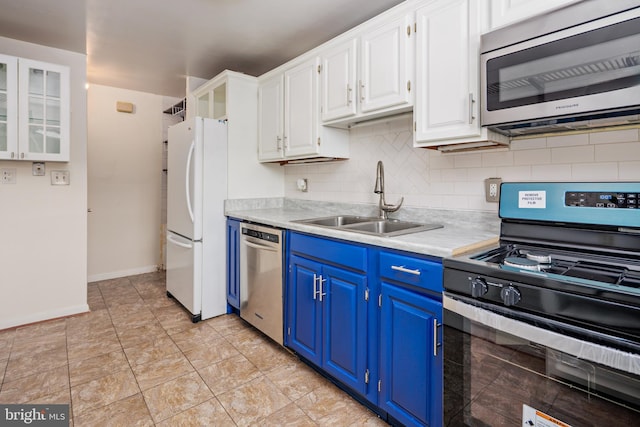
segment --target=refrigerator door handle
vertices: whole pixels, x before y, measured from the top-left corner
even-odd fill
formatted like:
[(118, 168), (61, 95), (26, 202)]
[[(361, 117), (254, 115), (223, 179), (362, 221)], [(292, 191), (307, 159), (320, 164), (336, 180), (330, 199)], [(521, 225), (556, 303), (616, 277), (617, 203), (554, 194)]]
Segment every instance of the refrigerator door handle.
[(195, 141), (192, 141), (189, 151), (187, 159), (186, 171), (185, 182), (185, 186), (187, 206), (190, 218), (192, 223), (194, 222), (194, 215), (193, 210), (191, 205), (190, 188), (190, 178), (191, 164), (193, 156), (195, 149)]
[(193, 247), (193, 245), (188, 243), (183, 243), (175, 239), (169, 234), (167, 234), (167, 240), (171, 243), (184, 248), (188, 249), (192, 249)]

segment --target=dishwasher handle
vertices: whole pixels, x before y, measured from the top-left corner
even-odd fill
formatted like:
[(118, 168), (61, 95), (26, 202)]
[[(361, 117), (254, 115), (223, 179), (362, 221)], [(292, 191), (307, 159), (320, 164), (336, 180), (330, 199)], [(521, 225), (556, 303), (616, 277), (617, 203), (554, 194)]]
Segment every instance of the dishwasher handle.
[(250, 247), (261, 250), (265, 250), (274, 252), (278, 252), (278, 248), (272, 246), (262, 245), (251, 242), (247, 240), (243, 240), (243, 243)]

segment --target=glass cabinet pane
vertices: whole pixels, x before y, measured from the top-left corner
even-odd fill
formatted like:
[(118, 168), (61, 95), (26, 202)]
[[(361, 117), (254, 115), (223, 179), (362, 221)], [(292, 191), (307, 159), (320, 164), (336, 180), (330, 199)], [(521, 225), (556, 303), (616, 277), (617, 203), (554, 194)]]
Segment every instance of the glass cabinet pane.
[(30, 96), (29, 99), (29, 123), (34, 124), (42, 124), (44, 120), (44, 111), (43, 100), (42, 98)]
[(36, 95), (44, 95), (44, 70), (29, 68), (29, 93)]
[(58, 100), (46, 99), (46, 125), (53, 125), (60, 126), (60, 101)]
[(47, 127), (46, 130), (46, 153), (55, 154), (60, 153), (60, 134), (59, 129), (55, 128)]
[(0, 63), (0, 91), (6, 91), (7, 89), (7, 65), (3, 63)]
[(7, 118), (7, 94), (2, 92), (0, 92), (0, 122), (6, 122)]
[(34, 153), (44, 153), (44, 131), (43, 127), (39, 126), (29, 126), (29, 152)]
[(7, 124), (5, 123), (1, 123), (0, 121), (0, 152), (9, 150), (8, 149), (7, 134)]
[(46, 84), (46, 96), (51, 97), (60, 98), (60, 72), (47, 71)]

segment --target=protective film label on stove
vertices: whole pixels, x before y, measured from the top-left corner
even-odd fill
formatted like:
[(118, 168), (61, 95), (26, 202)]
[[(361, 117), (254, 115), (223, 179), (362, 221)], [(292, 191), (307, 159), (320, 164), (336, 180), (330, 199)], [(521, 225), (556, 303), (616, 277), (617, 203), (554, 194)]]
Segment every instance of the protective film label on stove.
[(547, 196), (546, 191), (542, 190), (538, 191), (532, 191), (530, 190), (526, 191), (518, 191), (518, 208), (525, 208), (542, 209), (546, 208), (546, 202)]
[(522, 427), (571, 427), (570, 425), (556, 419), (557, 418), (552, 417), (525, 404), (523, 404), (523, 408)]

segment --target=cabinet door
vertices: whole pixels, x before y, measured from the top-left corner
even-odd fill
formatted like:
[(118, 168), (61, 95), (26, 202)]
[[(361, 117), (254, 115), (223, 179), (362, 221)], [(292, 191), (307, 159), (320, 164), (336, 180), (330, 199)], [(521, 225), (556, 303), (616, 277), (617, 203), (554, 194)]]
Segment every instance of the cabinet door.
[(521, 20), (579, 1), (580, 0), (538, 0), (534, 1), (526, 0), (491, 0), (490, 11), (491, 9), (491, 29), (507, 25), (515, 22)]
[(407, 14), (396, 19), (366, 33), (361, 36), (361, 56), (359, 90), (360, 109), (363, 113), (404, 104), (410, 105), (412, 101), (410, 89), (411, 72), (412, 44), (412, 15)]
[(230, 219), (228, 219), (227, 222), (227, 280), (227, 303), (231, 306), (239, 310), (240, 308), (240, 240), (239, 221)]
[(283, 97), (283, 75), (278, 75), (258, 85), (258, 156), (260, 161), (283, 159), (283, 114), (284, 110)]
[(284, 151), (286, 157), (292, 157), (313, 154), (319, 152), (319, 141), (317, 141), (318, 111), (319, 104), (318, 93), (318, 80), (319, 58), (312, 58), (285, 72), (284, 79), (285, 108), (284, 119)]
[(366, 349), (366, 338), (367, 334), (366, 319), (366, 304), (364, 297), (367, 281), (365, 276), (325, 265), (322, 276), (322, 293), (324, 336), (324, 345), (323, 366), (329, 373), (349, 387), (363, 394), (365, 393)]
[(288, 292), (287, 297), (289, 326), (287, 331), (289, 347), (305, 358), (319, 366), (322, 364), (322, 325), (321, 320), (322, 308), (317, 291), (319, 289), (317, 280), (321, 273), (321, 264), (292, 254), (290, 258)]
[(17, 113), (18, 105), (18, 86), (17, 63), (17, 58), (0, 54), (0, 159), (15, 159), (18, 155)]
[(440, 0), (430, 3), (417, 11), (417, 55), (416, 104), (414, 110), (414, 115), (416, 122), (415, 141), (435, 141), (447, 139), (475, 137), (482, 134), (477, 111), (479, 107), (479, 63), (478, 65), (480, 35), (478, 2), (470, 0), (456, 0), (446, 1)]
[(70, 101), (69, 71), (68, 67), (20, 58), (19, 66), (19, 159), (34, 161), (68, 161), (70, 144), (69, 135)]
[(356, 93), (356, 63), (357, 41), (355, 38), (328, 51), (322, 55), (322, 67), (321, 71), (322, 79), (322, 120), (327, 121), (352, 116), (356, 114), (356, 104), (355, 99)]
[(382, 303), (381, 312), (380, 392), (379, 406), (405, 425), (435, 426), (441, 425), (442, 415), (442, 354), (441, 347), (433, 345), (442, 341), (438, 326), (442, 323), (442, 303), (398, 286), (382, 281), (381, 286)]

